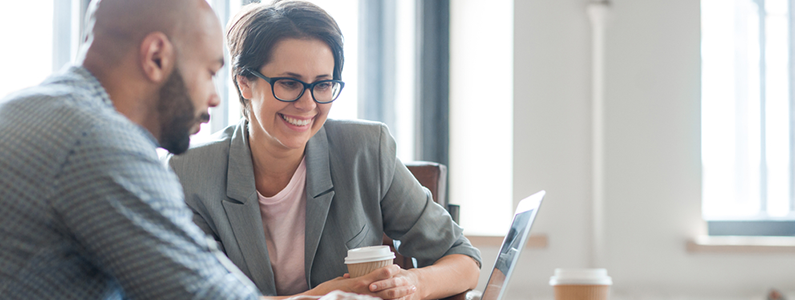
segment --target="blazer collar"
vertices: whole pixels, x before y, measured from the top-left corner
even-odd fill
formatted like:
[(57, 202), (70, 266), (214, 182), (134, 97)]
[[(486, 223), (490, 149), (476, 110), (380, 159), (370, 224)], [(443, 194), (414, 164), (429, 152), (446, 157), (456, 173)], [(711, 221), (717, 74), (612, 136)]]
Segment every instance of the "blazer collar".
[(268, 256), (268, 252), (257, 198), (252, 159), (247, 136), (247, 122), (242, 120), (232, 134), (228, 158), (227, 183), (227, 196), (233, 201), (223, 201), (223, 206), (243, 256), (243, 261), (236, 261), (235, 264), (247, 266), (247, 273), (264, 294), (276, 294), (275, 281)]
[[(249, 200), (256, 200), (256, 189), (251, 151), (248, 141), (248, 122), (242, 120), (233, 133), (229, 151), (227, 181), (227, 196), (244, 204)], [(306, 186), (308, 198), (314, 198), (332, 189), (333, 185), (330, 172), (328, 141), (324, 126), (308, 141), (305, 152), (307, 175)]]
[(307, 143), (305, 155), (307, 170), (306, 192), (307, 194), (305, 236), (305, 273), (308, 285), (310, 289), (314, 287), (312, 283), (312, 269), (322, 233), (324, 229), (330, 206), (335, 194), (331, 178), (328, 141), (324, 125)]
[(329, 154), (329, 147), (325, 127), (321, 127), (321, 129), (308, 141), (305, 152), (305, 157), (307, 170), (307, 174), (312, 174), (307, 176), (306, 187), (307, 194), (310, 198), (314, 198), (328, 191), (333, 188), (333, 184), (330, 173)]
[(233, 133), (229, 150), (228, 161), (227, 186), (227, 196), (240, 202), (245, 203), (250, 200), (257, 201), (256, 188), (251, 152), (248, 140), (248, 122), (242, 119)]

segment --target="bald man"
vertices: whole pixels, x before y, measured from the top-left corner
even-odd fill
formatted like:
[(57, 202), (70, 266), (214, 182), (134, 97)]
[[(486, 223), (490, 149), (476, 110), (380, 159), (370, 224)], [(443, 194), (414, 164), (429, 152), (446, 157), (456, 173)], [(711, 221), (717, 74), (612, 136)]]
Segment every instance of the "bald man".
[(156, 147), (162, 147), (175, 154), (187, 151), (190, 135), (198, 131), (199, 125), (209, 120), (208, 109), (220, 103), (211, 78), (223, 65), (221, 25), (205, 0), (104, 0), (90, 5), (89, 32), (82, 53), (75, 65), (53, 75), (38, 86), (17, 92), (0, 101), (0, 287), (1, 299), (256, 299), (259, 293), (247, 278), (235, 275), (238, 270), (221, 255), (192, 222), (192, 213), (184, 204), (181, 186), (173, 173), (157, 160)]

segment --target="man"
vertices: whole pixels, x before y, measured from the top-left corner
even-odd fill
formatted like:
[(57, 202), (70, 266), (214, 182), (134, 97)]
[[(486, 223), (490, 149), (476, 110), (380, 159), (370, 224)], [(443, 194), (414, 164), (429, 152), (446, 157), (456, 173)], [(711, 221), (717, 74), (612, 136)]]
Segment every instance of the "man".
[(225, 268), (227, 262), (192, 221), (192, 213), (184, 204), (182, 190), (175, 175), (158, 161), (155, 149), (158, 145), (177, 155), (187, 150), (190, 135), (209, 119), (207, 110), (220, 102), (212, 82), (213, 75), (223, 66), (222, 35), (219, 22), (205, 0), (105, 0), (93, 2), (89, 10), (88, 35), (78, 64), (50, 77), (40, 85), (11, 95), (0, 101), (0, 275), (0, 299), (257, 299), (257, 289), (233, 266)]

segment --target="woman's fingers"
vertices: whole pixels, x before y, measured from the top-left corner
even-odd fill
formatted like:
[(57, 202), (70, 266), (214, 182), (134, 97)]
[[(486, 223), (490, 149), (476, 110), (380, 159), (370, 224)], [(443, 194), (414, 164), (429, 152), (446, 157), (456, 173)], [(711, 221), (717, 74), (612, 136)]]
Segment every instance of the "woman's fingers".
[(346, 273), (343, 276), (331, 281), (328, 281), (322, 285), (327, 285), (328, 291), (339, 289), (348, 292), (352, 292), (362, 294), (368, 294), (373, 295), (375, 292), (370, 290), (370, 285), (377, 282), (387, 280), (400, 273), (400, 267), (396, 265), (391, 265), (377, 269), (363, 276), (355, 278), (350, 278), (350, 274)]
[(386, 299), (415, 298), (413, 297), (408, 297), (417, 292), (417, 277), (411, 271), (403, 270), (398, 268), (396, 273), (390, 278), (373, 282), (369, 286), (369, 291), (373, 293), (377, 296)]
[(408, 286), (412, 284), (404, 277), (395, 276), (389, 279), (373, 282), (369, 287), (370, 292), (378, 292), (384, 290), (398, 287), (403, 286)]
[(416, 291), (416, 287), (412, 285), (408, 286), (400, 286), (380, 291), (374, 294), (383, 299), (394, 299), (403, 298), (408, 296), (412, 294)]
[(401, 268), (397, 265), (392, 265), (384, 267), (375, 270), (364, 276), (368, 279), (373, 282), (387, 279), (391, 278), (400, 272)]

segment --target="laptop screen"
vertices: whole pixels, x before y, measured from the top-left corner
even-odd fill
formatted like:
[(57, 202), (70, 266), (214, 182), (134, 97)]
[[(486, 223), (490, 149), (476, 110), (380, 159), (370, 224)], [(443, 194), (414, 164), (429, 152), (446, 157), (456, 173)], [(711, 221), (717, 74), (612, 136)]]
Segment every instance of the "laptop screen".
[(520, 201), (509, 230), (502, 244), (493, 269), (480, 300), (497, 300), (503, 298), (505, 291), (521, 252), (527, 241), (530, 229), (532, 225), (544, 195), (546, 191), (540, 191)]

